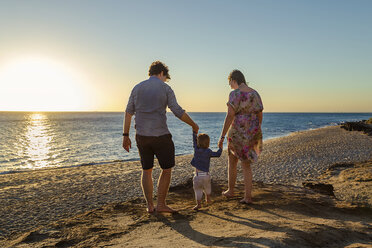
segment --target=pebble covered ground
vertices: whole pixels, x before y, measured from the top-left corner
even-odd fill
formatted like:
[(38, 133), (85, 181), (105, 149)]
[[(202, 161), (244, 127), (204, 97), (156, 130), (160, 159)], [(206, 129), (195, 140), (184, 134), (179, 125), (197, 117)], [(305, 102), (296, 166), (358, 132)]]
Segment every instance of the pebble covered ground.
[[(99, 208), (105, 204), (123, 202), (142, 196), (140, 182), (141, 168), (138, 161), (133, 161), (99, 165), (42, 170), (0, 175), (0, 239), (12, 233), (23, 232), (59, 219), (70, 217), (89, 210)], [(342, 162), (352, 162), (368, 160), (372, 157), (372, 138), (359, 132), (348, 132), (337, 126), (295, 133), (285, 137), (264, 141), (264, 151), (261, 155), (259, 162), (253, 166), (254, 180), (267, 183), (299, 185), (304, 180), (318, 177), (323, 172), (333, 163)], [(173, 173), (171, 186), (185, 183), (192, 177), (193, 169), (190, 165), (192, 155), (185, 155), (176, 157), (176, 166)], [(227, 181), (227, 154), (225, 150), (221, 158), (212, 158), (211, 173), (213, 179)], [(160, 171), (159, 166), (155, 164), (154, 175), (155, 185)], [(238, 173), (238, 180), (242, 180), (241, 173)]]

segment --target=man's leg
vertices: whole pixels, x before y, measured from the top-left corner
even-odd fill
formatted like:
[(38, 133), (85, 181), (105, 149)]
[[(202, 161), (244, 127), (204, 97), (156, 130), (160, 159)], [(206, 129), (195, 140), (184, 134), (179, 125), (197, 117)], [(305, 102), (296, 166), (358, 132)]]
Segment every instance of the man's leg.
[(158, 183), (158, 195), (156, 211), (159, 212), (174, 212), (176, 211), (166, 205), (166, 197), (168, 192), (171, 179), (171, 174), (172, 170), (171, 168), (169, 169), (163, 169), (159, 178)]
[(150, 214), (154, 211), (153, 196), (153, 187), (152, 170), (154, 162), (154, 154), (151, 148), (151, 143), (153, 140), (153, 138), (137, 135), (136, 136), (136, 140), (139, 153), (141, 159), (142, 169), (141, 183), (143, 192), (147, 205), (147, 210)]
[(151, 213), (154, 211), (153, 196), (153, 184), (152, 173), (152, 169), (148, 169), (146, 170), (142, 170), (142, 175), (141, 180), (142, 188), (145, 199), (147, 203), (147, 210), (150, 214)]
[(154, 144), (153, 149), (156, 156), (162, 169), (162, 171), (158, 181), (158, 194), (156, 212), (174, 212), (176, 211), (166, 205), (166, 196), (167, 196), (171, 179), (172, 168), (175, 164), (175, 150), (171, 135), (160, 136), (157, 140), (156, 144)]

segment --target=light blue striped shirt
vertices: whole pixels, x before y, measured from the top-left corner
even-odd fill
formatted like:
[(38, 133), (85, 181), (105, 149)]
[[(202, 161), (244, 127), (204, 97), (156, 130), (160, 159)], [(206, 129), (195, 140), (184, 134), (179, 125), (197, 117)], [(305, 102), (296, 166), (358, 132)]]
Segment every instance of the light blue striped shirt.
[(135, 86), (132, 91), (127, 105), (126, 112), (132, 115), (135, 115), (135, 122), (136, 134), (144, 136), (160, 136), (170, 133), (167, 126), (166, 119), (166, 108), (169, 107), (173, 114), (179, 118), (181, 118), (185, 111), (178, 104), (174, 93), (170, 86), (155, 76), (151, 76), (148, 80), (143, 81)]

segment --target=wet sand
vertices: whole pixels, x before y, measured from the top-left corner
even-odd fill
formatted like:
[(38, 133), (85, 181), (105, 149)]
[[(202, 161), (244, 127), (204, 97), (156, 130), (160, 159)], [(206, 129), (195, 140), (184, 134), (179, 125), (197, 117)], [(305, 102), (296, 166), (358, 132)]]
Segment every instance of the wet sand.
[[(28, 230), (45, 227), (56, 221), (72, 221), (77, 215), (86, 216), (86, 212), (91, 210), (96, 214), (111, 208), (127, 208), (131, 211), (121, 210), (120, 220), (115, 220), (122, 229), (131, 228), (132, 224), (145, 228), (137, 231), (152, 229), (154, 224), (166, 229), (172, 229), (172, 222), (178, 223), (176, 216), (160, 222), (153, 219), (159, 217), (148, 216), (144, 211), (139, 178), (141, 173), (138, 161), (109, 164), (34, 171), (20, 173), (0, 175), (0, 237), (18, 237), (19, 233), (26, 232), (24, 237), (26, 241), (36, 239), (37, 243), (21, 241), (13, 244), (27, 247), (31, 245), (38, 247), (43, 241), (52, 243), (50, 233), (44, 235), (40, 242), (40, 234), (27, 233)], [(275, 194), (289, 194), (284, 197), (290, 202), (290, 189), (304, 189), (299, 186), (302, 181), (319, 177), (331, 164), (343, 162), (354, 162), (367, 160), (372, 158), (372, 138), (358, 132), (349, 132), (337, 127), (328, 127), (315, 130), (295, 133), (289, 136), (270, 140), (264, 142), (264, 150), (259, 162), (253, 166), (254, 180), (266, 184), (259, 183), (254, 191), (255, 200), (260, 199), (266, 203), (259, 204), (262, 212), (267, 204), (276, 206)], [(215, 185), (214, 193), (218, 204), (213, 204), (210, 210), (206, 209), (205, 218), (220, 219), (220, 223), (214, 220), (213, 224), (222, 227), (224, 218), (209, 216), (215, 213), (217, 206), (222, 209), (217, 214), (227, 217), (224, 212), (228, 210), (233, 214), (243, 214), (233, 218), (234, 226), (240, 224), (236, 222), (249, 222), (253, 216), (247, 215), (245, 206), (239, 205), (237, 200), (228, 203), (217, 197), (226, 185), (227, 171), (227, 155), (225, 151), (221, 158), (213, 160), (211, 172)], [(184, 198), (187, 208), (193, 204), (192, 188), (189, 184), (192, 174), (192, 168), (189, 163), (192, 155), (178, 156), (176, 160), (177, 165), (173, 173), (172, 186), (182, 185), (181, 193), (173, 192), (177, 197), (169, 196), (170, 204), (177, 207), (183, 207), (179, 201)], [(306, 199), (323, 199), (322, 196), (305, 191), (303, 196), (292, 203), (301, 206), (305, 206)], [(365, 238), (364, 232), (371, 227), (371, 218), (366, 221), (356, 221), (360, 234)], [(192, 212), (192, 217), (179, 217), (183, 226), (185, 220), (190, 224), (187, 218), (197, 219), (204, 214)], [(329, 202), (326, 196), (324, 204), (332, 209), (341, 203)], [(280, 211), (275, 213), (285, 216), (292, 211), (286, 212), (284, 201)], [(84, 228), (94, 228), (94, 222), (87, 226), (78, 228), (84, 237)], [(147, 219), (144, 224), (139, 225), (136, 218), (137, 214), (141, 218)], [(215, 245), (221, 245), (196, 242), (192, 246)], [(155, 165), (154, 178), (158, 179), (159, 169)], [(363, 218), (350, 210), (351, 218)], [(294, 223), (298, 221), (306, 223), (299, 219), (299, 215), (293, 215)], [(119, 213), (115, 212), (107, 212), (113, 219)], [(66, 242), (71, 239), (62, 239), (58, 237), (55, 242)], [(92, 232), (100, 235), (106, 232), (100, 227), (99, 231)], [(232, 237), (228, 236), (221, 244), (228, 241), (232, 244)], [(181, 234), (182, 239), (186, 238), (191, 242), (196, 240)], [(262, 231), (274, 223), (263, 225)], [(111, 236), (120, 239), (122, 233)], [(255, 221), (259, 222), (265, 220), (259, 218), (260, 213)], [(62, 226), (61, 232), (67, 232), (67, 228)], [(344, 224), (350, 220), (340, 218)], [(190, 193), (183, 196), (185, 189)], [(324, 219), (322, 215), (313, 218)], [(80, 241), (71, 244), (79, 246)], [(303, 234), (311, 231), (303, 229)], [(322, 213), (316, 210), (315, 216)], [(239, 212), (230, 211), (232, 207)], [(198, 236), (196, 232), (189, 235)], [(123, 239), (115, 245), (122, 244)], [(238, 179), (242, 180), (240, 172)], [(232, 235), (239, 236), (238, 232)], [(267, 193), (262, 187), (267, 188)], [(231, 246), (226, 244), (220, 246)]]

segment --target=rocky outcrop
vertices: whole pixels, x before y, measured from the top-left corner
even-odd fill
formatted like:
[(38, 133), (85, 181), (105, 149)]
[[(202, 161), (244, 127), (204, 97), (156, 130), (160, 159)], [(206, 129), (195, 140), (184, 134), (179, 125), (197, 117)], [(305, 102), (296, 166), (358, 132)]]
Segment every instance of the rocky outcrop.
[(302, 183), (305, 188), (308, 188), (316, 192), (327, 195), (334, 196), (334, 189), (332, 185), (331, 184), (327, 184), (314, 181), (307, 181)]
[(319, 193), (332, 196), (339, 200), (345, 201), (357, 206), (372, 208), (372, 191), (370, 190), (372, 187), (372, 160), (354, 163), (337, 163), (332, 165), (316, 180), (311, 180), (303, 182), (303, 186)]
[(372, 136), (372, 124), (368, 124), (367, 121), (360, 121), (358, 122), (346, 122), (342, 124), (341, 123), (341, 128), (343, 128), (349, 131), (362, 131), (370, 136)]

